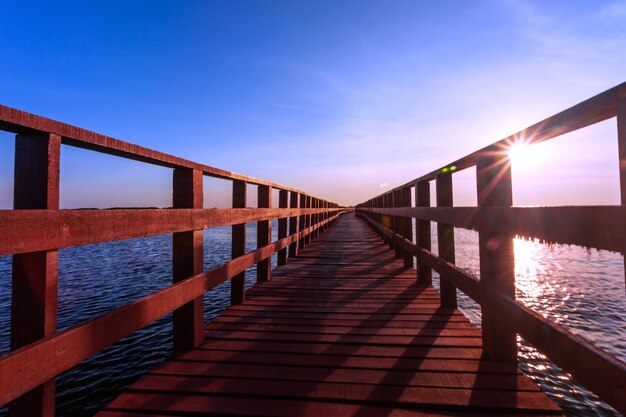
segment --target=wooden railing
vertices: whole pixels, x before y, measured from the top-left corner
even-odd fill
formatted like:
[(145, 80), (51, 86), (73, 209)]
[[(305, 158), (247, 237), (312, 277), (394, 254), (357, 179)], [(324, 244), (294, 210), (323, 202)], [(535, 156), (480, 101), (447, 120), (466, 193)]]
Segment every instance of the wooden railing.
[[(518, 334), (621, 413), (626, 414), (626, 363), (605, 352), (553, 322), (515, 301), (515, 286), (513, 236), (519, 235), (556, 243), (573, 244), (626, 253), (626, 82), (515, 134), (358, 205), (356, 211), (404, 257), (407, 266), (413, 266), (413, 256), (417, 259), (417, 276), (419, 281), (430, 283), (433, 269), (440, 275), (441, 306), (456, 307), (456, 288), (480, 304), (482, 315), (483, 346), (486, 355), (493, 359), (513, 361), (517, 359), (516, 335)], [(529, 144), (541, 142), (613, 117), (617, 117), (621, 206), (598, 207), (594, 206), (513, 208), (511, 167), (507, 152), (511, 145), (522, 139)], [(479, 236), (480, 280), (455, 266), (454, 227), (478, 230)], [(453, 207), (452, 174), (476, 166), (477, 199), (478, 207)], [(431, 222), (437, 222), (438, 257), (431, 252)], [(436, 181), (436, 207), (430, 207), (430, 181)], [(412, 206), (411, 192), (415, 193), (415, 207)], [(416, 231), (412, 226), (412, 218), (416, 219)]]
[[(0, 130), (16, 133), (14, 191), (14, 210), (0, 210), (0, 255), (13, 254), (11, 326), (11, 351), (0, 358), (0, 407), (10, 402), (10, 413), (15, 416), (54, 415), (54, 377), (118, 341), (173, 311), (174, 352), (181, 352), (197, 346), (203, 339), (203, 294), (224, 281), (231, 280), (231, 302), (240, 304), (245, 298), (245, 270), (257, 264), (257, 281), (270, 280), (270, 257), (276, 252), (278, 264), (284, 264), (332, 222), (344, 210), (336, 204), (292, 188), (200, 164), (155, 151), (62, 123), (0, 105)], [(173, 233), (173, 285), (62, 332), (56, 332), (57, 304), (58, 248), (164, 234)], [(77, 147), (173, 169), (173, 209), (59, 210), (59, 181), (61, 144)], [(232, 224), (232, 260), (212, 270), (203, 271), (203, 229)], [(203, 179), (204, 175), (233, 181), (233, 209), (203, 209)], [(257, 221), (257, 250), (245, 254), (245, 223)], [(258, 208), (247, 208), (247, 184), (258, 185)], [(271, 219), (278, 219), (278, 241), (271, 242)], [(272, 208), (272, 189), (279, 189), (279, 208)]]

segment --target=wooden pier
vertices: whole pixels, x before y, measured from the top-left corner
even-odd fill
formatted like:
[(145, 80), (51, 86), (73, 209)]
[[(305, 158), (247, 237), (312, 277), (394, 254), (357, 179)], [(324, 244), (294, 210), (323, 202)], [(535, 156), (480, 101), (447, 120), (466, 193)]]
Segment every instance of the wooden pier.
[(522, 375), (515, 364), (482, 358), (481, 331), (456, 309), (440, 308), (438, 292), (430, 286), (416, 283), (414, 268), (406, 266), (367, 224), (353, 214), (344, 214), (325, 232), (292, 261), (274, 270), (272, 281), (259, 284), (249, 291), (246, 303), (230, 307), (205, 328), (204, 341), (192, 351), (179, 355), (154, 369), (108, 406), (99, 416), (106, 417), (203, 413), (209, 410), (218, 415), (275, 416), (397, 416), (511, 414), (555, 415), (561, 412), (534, 383)]
[[(5, 106), (0, 106), (0, 130), (15, 133), (14, 210), (0, 210), (0, 255), (12, 255), (11, 351), (0, 358), (0, 407), (8, 405), (10, 416), (53, 416), (55, 411), (55, 377), (172, 312), (174, 356), (148, 373), (101, 412), (101, 416), (136, 415), (393, 416), (514, 414), (553, 415), (561, 412), (517, 367), (517, 339), (518, 335), (622, 414), (626, 414), (626, 363), (515, 300), (513, 239), (516, 235), (625, 253), (626, 249), (626, 82), (504, 139), (350, 208), (294, 188), (193, 162)], [(616, 118), (621, 206), (512, 207), (512, 173), (506, 150), (519, 139), (535, 144), (611, 118)], [(58, 252), (60, 248), (172, 233), (172, 285), (63, 331), (57, 331)], [(59, 204), (61, 151), (66, 145), (172, 169), (172, 207), (159, 209), (61, 210)], [(232, 226), (232, 259), (216, 268), (204, 271), (204, 228)], [(455, 265), (454, 227), (479, 231), (480, 279)], [(475, 166), (478, 207), (453, 206), (453, 174)], [(206, 176), (232, 182), (232, 209), (204, 208), (203, 180)], [(229, 280), (231, 307), (210, 323), (204, 323), (203, 294)], [(457, 309), (457, 290), (472, 298), (481, 308), (481, 328), (474, 326)], [(245, 253), (246, 223), (257, 222), (256, 250)], [(256, 266), (257, 285), (245, 292), (245, 271)], [(438, 250), (431, 249), (431, 222), (437, 223)], [(248, 184), (257, 187), (257, 204), (248, 202)], [(432, 288), (432, 271), (439, 273), (440, 292)], [(271, 226), (276, 218), (279, 238), (272, 242)], [(279, 267), (271, 271), (270, 257), (276, 254)], [(433, 181), (437, 192), (432, 205), (430, 187)]]

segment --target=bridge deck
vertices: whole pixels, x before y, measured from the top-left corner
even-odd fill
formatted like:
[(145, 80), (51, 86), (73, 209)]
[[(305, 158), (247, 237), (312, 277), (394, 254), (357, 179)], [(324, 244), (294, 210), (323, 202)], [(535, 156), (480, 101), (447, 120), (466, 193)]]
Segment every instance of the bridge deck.
[(143, 377), (98, 415), (109, 417), (127, 415), (185, 415), (332, 416), (390, 416), (524, 414), (560, 414), (558, 407), (515, 367), (481, 358), (481, 333), (460, 311), (439, 309), (438, 294), (432, 287), (416, 284), (414, 268), (407, 268), (363, 221), (350, 214), (343, 216), (285, 266), (274, 269), (272, 281), (257, 285), (248, 292), (245, 304), (231, 307), (207, 325), (204, 343), (195, 350), (170, 359)]

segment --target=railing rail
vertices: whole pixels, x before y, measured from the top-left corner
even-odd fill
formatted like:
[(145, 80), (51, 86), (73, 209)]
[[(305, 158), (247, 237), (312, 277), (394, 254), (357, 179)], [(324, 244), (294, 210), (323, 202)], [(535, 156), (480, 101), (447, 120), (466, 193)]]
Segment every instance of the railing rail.
[[(357, 214), (362, 217), (402, 255), (417, 258), (417, 279), (424, 282), (430, 282), (431, 269), (438, 272), (441, 279), (441, 305), (448, 307), (456, 307), (456, 288), (479, 303), (482, 311), (483, 344), (485, 352), (490, 358), (511, 361), (517, 360), (516, 333), (520, 335), (540, 351), (621, 413), (626, 414), (626, 363), (515, 301), (515, 285), (513, 239), (516, 235), (541, 239), (552, 243), (573, 244), (626, 253), (626, 82), (482, 149), (357, 205)], [(621, 206), (512, 207), (512, 175), (507, 149), (518, 140), (531, 144), (541, 142), (616, 116), (618, 135), (618, 160), (621, 196)], [(479, 231), (480, 280), (454, 265), (454, 226)], [(477, 207), (452, 207), (452, 175), (460, 171), (476, 165)], [(430, 246), (432, 220), (437, 223), (439, 256), (432, 254)], [(416, 219), (416, 230), (405, 231), (398, 227), (401, 219)], [(433, 179), (436, 183), (437, 207), (430, 207), (430, 184)], [(415, 208), (398, 196), (415, 192)]]
[[(10, 413), (15, 416), (54, 415), (54, 377), (127, 336), (173, 311), (174, 350), (178, 352), (195, 348), (203, 339), (203, 294), (220, 283), (231, 280), (231, 302), (240, 304), (245, 298), (245, 270), (257, 264), (257, 281), (267, 281), (271, 278), (270, 257), (277, 252), (280, 265), (287, 261), (287, 247), (291, 258), (332, 222), (345, 210), (338, 205), (293, 188), (200, 164), (135, 145), (66, 124), (0, 105), (0, 130), (16, 133), (14, 192), (14, 210), (0, 210), (0, 255), (13, 255), (11, 325), (11, 351), (0, 358), (0, 407), (10, 402)], [(58, 248), (165, 234), (173, 233), (173, 285), (61, 332), (56, 329), (57, 306)], [(63, 144), (166, 167), (173, 168), (173, 208), (154, 209), (59, 210), (60, 151)], [(203, 228), (232, 225), (232, 260), (210, 271), (203, 271)], [(203, 179), (204, 175), (231, 180), (233, 185), (233, 209), (203, 209)], [(245, 223), (257, 221), (257, 250), (245, 254)], [(258, 208), (246, 208), (247, 184), (258, 185)], [(278, 218), (279, 238), (271, 243), (271, 222)], [(279, 190), (279, 208), (272, 208), (272, 189)]]

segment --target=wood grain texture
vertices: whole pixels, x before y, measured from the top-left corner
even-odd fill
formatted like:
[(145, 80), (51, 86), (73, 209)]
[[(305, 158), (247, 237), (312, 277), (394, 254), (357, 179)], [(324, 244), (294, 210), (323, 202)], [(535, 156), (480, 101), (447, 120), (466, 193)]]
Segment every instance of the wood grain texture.
[[(277, 235), (278, 239), (282, 239), (288, 235), (288, 217), (283, 217), (278, 219), (278, 233)], [(280, 190), (279, 193), (279, 203), (278, 201), (279, 208), (288, 208), (288, 196), (289, 192), (285, 190)], [(283, 249), (277, 253), (277, 264), (282, 265), (286, 264), (287, 260), (287, 249)]]
[(498, 314), (501, 325), (514, 329), (521, 336), (563, 369), (575, 376), (577, 380), (593, 391), (602, 399), (622, 413), (626, 412), (626, 397), (622, 394), (626, 388), (626, 363), (531, 310), (516, 301), (508, 295), (488, 286), (481, 288), (479, 280), (444, 260), (404, 239), (399, 235), (395, 235), (388, 229), (366, 216), (362, 216), (372, 227), (389, 239), (393, 239), (407, 250), (411, 251), (420, 259), (451, 282), (456, 287), (482, 305), (482, 298), (489, 298)]
[(560, 411), (516, 366), (483, 358), (480, 332), (457, 309), (440, 308), (438, 293), (430, 286), (415, 282), (415, 272), (393, 253), (367, 225), (352, 214), (342, 216), (287, 264), (274, 269), (272, 281), (258, 284), (248, 291), (246, 302), (229, 308), (205, 328), (205, 342), (194, 350), (174, 357), (153, 369), (107, 407), (100, 415), (132, 415), (213, 413), (223, 415), (326, 415), (331, 416), (422, 415), (456, 415), (515, 414), (559, 415)]
[[(230, 209), (124, 209), (102, 210), (0, 210), (0, 255), (13, 254), (53, 249), (73, 246), (171, 233), (266, 220), (286, 216), (297, 216), (311, 211), (298, 209), (254, 209), (250, 208)], [(340, 209), (330, 209), (330, 215), (343, 211)]]
[(23, 134), (36, 134), (49, 133), (59, 137), (63, 144), (138, 161), (171, 168), (183, 168), (197, 170), (206, 175), (219, 178), (243, 181), (252, 184), (269, 186), (275, 188), (307, 194), (302, 191), (282, 185), (198, 163), (137, 145), (120, 140), (75, 126), (5, 106), (0, 105), (0, 130)]
[(552, 243), (572, 244), (619, 252), (626, 252), (626, 206), (569, 206), (567, 207), (421, 207), (394, 209), (374, 208), (358, 208), (359, 211), (410, 217), (425, 220), (450, 224), (457, 227), (508, 235), (535, 238)]
[[(57, 323), (58, 295), (58, 253), (55, 249), (16, 254), (12, 259), (11, 326), (10, 342), (12, 351), (56, 333)], [(59, 135), (31, 133), (19, 133), (15, 139), (14, 192), (14, 209), (23, 209), (28, 210), (39, 209), (54, 212), (59, 210), (59, 189), (61, 140)], [(10, 406), (10, 416), (53, 416), (55, 405), (55, 383), (52, 379), (17, 398)], [(39, 229), (38, 234), (41, 239), (42, 233)]]
[[(172, 248), (173, 260), (172, 264), (173, 276), (173, 284), (202, 272), (204, 268), (204, 231), (200, 229), (173, 233), (172, 238)], [(173, 313), (173, 348), (175, 352), (182, 352), (193, 348), (201, 343), (202, 337), (204, 302), (202, 295), (178, 308)], [(175, 168), (173, 174), (173, 206), (177, 208), (186, 208), (201, 209), (203, 205), (203, 176), (201, 171), (182, 168)]]

